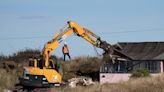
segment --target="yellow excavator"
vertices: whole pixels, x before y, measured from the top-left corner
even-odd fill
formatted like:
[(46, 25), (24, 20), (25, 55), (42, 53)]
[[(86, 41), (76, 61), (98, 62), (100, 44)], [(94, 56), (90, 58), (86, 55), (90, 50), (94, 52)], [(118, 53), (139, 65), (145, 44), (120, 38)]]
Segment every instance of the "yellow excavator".
[(101, 40), (100, 37), (95, 34), (89, 30), (80, 26), (77, 24), (71, 21), (67, 21), (68, 27), (64, 30), (56, 34), (50, 41), (46, 43), (41, 53), (38, 57), (33, 57), (29, 62), (29, 67), (24, 67), (23, 75), (20, 79), (20, 84), (24, 86), (31, 87), (44, 87), (59, 86), (62, 82), (62, 77), (60, 73), (58, 71), (52, 60), (50, 59), (51, 55), (56, 48), (60, 45), (60, 43), (72, 34), (74, 33), (78, 36), (84, 39), (93, 45), (99, 48), (101, 48), (103, 49), (105, 53), (103, 54), (112, 54), (113, 52), (112, 46), (104, 41)]

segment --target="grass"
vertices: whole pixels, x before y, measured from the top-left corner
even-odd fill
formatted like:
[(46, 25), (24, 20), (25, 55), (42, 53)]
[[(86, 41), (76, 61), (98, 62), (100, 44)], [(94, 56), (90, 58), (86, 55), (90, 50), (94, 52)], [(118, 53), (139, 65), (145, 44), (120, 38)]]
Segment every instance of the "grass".
[(136, 78), (142, 77), (146, 77), (150, 76), (150, 74), (148, 70), (146, 69), (138, 69), (134, 71), (133, 71), (131, 76), (129, 77)]
[(4, 92), (1, 90), (6, 89), (13, 89), (16, 83), (17, 85), (18, 81), (19, 83), (17, 75), (15, 70), (14, 70), (11, 72), (7, 72), (6, 70), (2, 69), (0, 69), (0, 92)]
[[(95, 84), (97, 85), (87, 86), (89, 87), (79, 86), (75, 88), (71, 88), (67, 87), (59, 90), (61, 91), (59, 92), (164, 92), (164, 75), (160, 75), (162, 76), (154, 77), (139, 78), (137, 79), (130, 79), (129, 81), (115, 84), (105, 84), (101, 85), (98, 83)], [(53, 92), (57, 89), (53, 88), (47, 92)]]
[[(1, 54), (0, 57), (0, 92), (3, 92), (4, 89), (13, 89), (15, 85), (15, 84), (19, 83), (18, 78), (18, 77), (22, 75), (22, 71), (24, 66), (28, 65), (28, 59), (31, 55), (35, 55), (40, 53), (39, 50), (26, 49), (21, 51), (11, 54), (13, 55), (7, 56), (5, 56)], [(4, 62), (10, 65), (15, 65), (17, 66), (13, 68), (9, 68), (9, 71), (8, 68), (4, 68), (3, 65), (2, 61), (3, 62)]]

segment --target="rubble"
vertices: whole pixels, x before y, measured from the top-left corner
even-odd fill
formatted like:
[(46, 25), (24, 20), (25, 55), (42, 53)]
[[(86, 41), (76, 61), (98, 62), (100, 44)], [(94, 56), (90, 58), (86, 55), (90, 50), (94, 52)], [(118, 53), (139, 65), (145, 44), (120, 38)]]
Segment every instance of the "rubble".
[(8, 89), (4, 89), (3, 92), (13, 92), (13, 91)]
[(84, 77), (80, 77), (78, 78), (73, 78), (68, 80), (69, 84), (69, 87), (74, 88), (78, 85), (89, 86), (90, 85), (94, 85), (96, 83), (94, 82), (93, 82), (91, 78)]

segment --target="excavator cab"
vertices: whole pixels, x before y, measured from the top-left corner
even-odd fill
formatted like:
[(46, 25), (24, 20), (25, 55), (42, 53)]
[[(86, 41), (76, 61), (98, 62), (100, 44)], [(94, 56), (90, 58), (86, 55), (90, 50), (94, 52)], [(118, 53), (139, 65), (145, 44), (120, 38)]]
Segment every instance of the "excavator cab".
[(29, 67), (33, 67), (43, 69), (44, 65), (44, 63), (40, 57), (31, 57), (33, 58), (29, 58)]
[[(29, 67), (33, 67), (43, 69), (45, 67), (45, 63), (43, 59), (42, 60), (42, 56), (36, 56), (38, 57), (33, 57), (29, 58)], [(52, 56), (51, 56), (49, 60), (49, 69), (54, 69), (58, 71), (59, 69), (59, 65), (58, 65), (56, 57)]]

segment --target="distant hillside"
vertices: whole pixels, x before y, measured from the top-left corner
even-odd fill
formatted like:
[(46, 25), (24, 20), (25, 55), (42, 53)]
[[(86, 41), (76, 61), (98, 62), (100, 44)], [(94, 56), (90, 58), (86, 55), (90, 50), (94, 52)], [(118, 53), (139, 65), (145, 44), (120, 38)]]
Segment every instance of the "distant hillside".
[(1, 55), (0, 57), (0, 61), (8, 60), (18, 62), (18, 63), (21, 62), (19, 63), (29, 60), (27, 59), (33, 55), (37, 55), (40, 54), (40, 51), (36, 49), (26, 49), (24, 50), (23, 50), (16, 52), (9, 56), (7, 56)]

